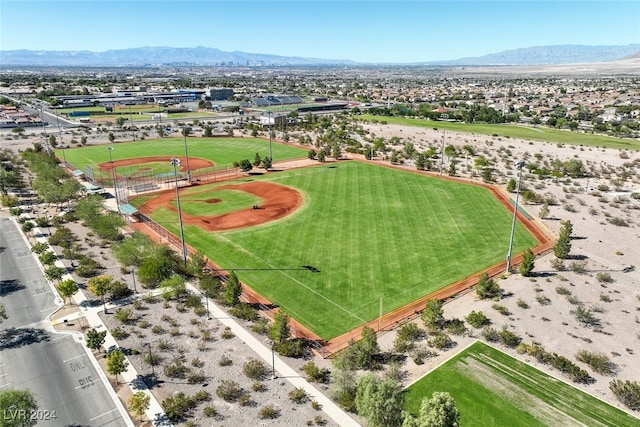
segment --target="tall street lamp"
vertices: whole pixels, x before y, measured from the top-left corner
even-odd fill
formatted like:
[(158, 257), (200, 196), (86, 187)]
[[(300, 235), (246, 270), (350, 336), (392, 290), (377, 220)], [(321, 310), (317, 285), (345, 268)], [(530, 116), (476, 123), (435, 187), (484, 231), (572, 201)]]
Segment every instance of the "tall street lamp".
[[(446, 123), (446, 121), (443, 125), (442, 145), (441, 150), (440, 170), (440, 174), (442, 177), (443, 171), (444, 156), (445, 144)], [(444, 121), (448, 118), (448, 114), (441, 114), (440, 118), (441, 117)]]
[(113, 164), (112, 156), (112, 152), (114, 149), (114, 147), (110, 146), (108, 148), (111, 167), (113, 184), (118, 214), (120, 214), (119, 200), (117, 183), (114, 165)]
[(184, 127), (183, 130), (184, 142), (185, 156), (186, 160), (187, 176), (187, 180), (190, 184), (191, 180), (191, 174), (189, 164), (189, 160), (187, 146), (187, 136), (190, 132), (192, 130), (188, 127)]
[(272, 112), (268, 110), (269, 130), (269, 155), (271, 162), (271, 164), (273, 164), (272, 145)]
[(136, 283), (135, 274), (135, 270), (136, 269), (132, 268), (131, 272), (133, 283), (134, 289), (134, 293), (138, 294), (137, 293)]
[(516, 197), (514, 206), (512, 222), (510, 238), (509, 246), (507, 256), (506, 273), (510, 272), (511, 263), (512, 251), (514, 236), (516, 221), (516, 216), (518, 208), (519, 193), (520, 189), (520, 185), (522, 174), (522, 170), (525, 164), (525, 162), (521, 160), (516, 163), (516, 167), (518, 171), (518, 178), (516, 188)]
[(174, 174), (176, 194), (178, 213), (180, 232), (181, 244), (182, 248), (182, 252), (185, 268), (187, 264), (187, 252), (185, 244), (184, 235), (184, 231), (181, 213), (181, 209), (179, 193), (178, 188), (178, 178), (177, 169), (181, 164), (180, 160), (176, 158), (171, 158), (170, 162), (173, 166), (174, 170)]
[(149, 347), (149, 363), (151, 367), (152, 371), (153, 384), (155, 384), (155, 379), (154, 362), (151, 350), (151, 345), (148, 341), (147, 343), (143, 344)]

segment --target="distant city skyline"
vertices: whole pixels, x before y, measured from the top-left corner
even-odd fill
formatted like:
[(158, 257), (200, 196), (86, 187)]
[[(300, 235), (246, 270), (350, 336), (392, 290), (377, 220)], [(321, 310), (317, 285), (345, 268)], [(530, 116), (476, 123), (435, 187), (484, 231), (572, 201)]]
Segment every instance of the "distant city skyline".
[(0, 50), (79, 50), (102, 51), (149, 46), (191, 47), (202, 46), (224, 50), (311, 58), (342, 59), (368, 63), (407, 63), (446, 60), (480, 56), (517, 48), (571, 44), (586, 45), (626, 45), (640, 42), (640, 2), (609, 0), (592, 1), (520, 0), (497, 0), (475, 1), (451, 0), (375, 1), (365, 0), (283, 1), (277, 0), (247, 1), (108, 0), (69, 1), (65, 0), (2, 0), (0, 7)]

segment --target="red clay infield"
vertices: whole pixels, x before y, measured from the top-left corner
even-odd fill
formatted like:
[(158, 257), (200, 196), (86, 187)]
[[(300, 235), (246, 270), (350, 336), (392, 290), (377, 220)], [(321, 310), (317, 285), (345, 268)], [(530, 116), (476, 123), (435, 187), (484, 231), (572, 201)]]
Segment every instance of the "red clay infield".
[[(137, 165), (154, 162), (164, 162), (169, 163), (172, 158), (180, 159), (181, 165), (180, 172), (186, 172), (187, 170), (186, 164), (187, 164), (186, 158), (182, 157), (160, 156), (151, 156), (149, 157), (142, 157), (117, 160), (113, 161), (113, 167), (117, 168), (125, 166)], [(214, 166), (214, 163), (205, 159), (194, 157), (189, 157), (188, 161), (190, 170), (195, 170)], [(111, 171), (112, 166), (111, 162), (99, 163), (98, 166), (99, 170), (104, 171)]]
[[(249, 208), (216, 216), (193, 216), (182, 212), (183, 224), (197, 225), (209, 231), (220, 231), (253, 226), (279, 219), (296, 210), (302, 203), (302, 195), (297, 191), (289, 187), (267, 182), (251, 182), (247, 183), (218, 186), (216, 189), (223, 189), (244, 191), (262, 199), (258, 209)], [(175, 197), (175, 191), (168, 190), (155, 196), (138, 209), (147, 216), (160, 207), (165, 207), (177, 213), (177, 208), (170, 203)], [(218, 200), (211, 198), (205, 202), (214, 203)]]

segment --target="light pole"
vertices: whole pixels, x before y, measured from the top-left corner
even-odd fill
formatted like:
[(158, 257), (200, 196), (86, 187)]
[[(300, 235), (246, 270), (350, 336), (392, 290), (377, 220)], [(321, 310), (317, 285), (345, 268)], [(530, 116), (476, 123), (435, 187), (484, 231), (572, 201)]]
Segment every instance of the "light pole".
[(191, 174), (189, 164), (189, 160), (187, 146), (187, 136), (190, 132), (190, 128), (188, 127), (183, 127), (184, 142), (185, 156), (186, 160), (187, 176), (187, 180), (190, 184), (191, 180)]
[[(442, 176), (443, 172), (444, 153), (445, 145), (446, 121), (443, 125), (442, 145), (441, 150), (440, 171), (440, 176)], [(441, 114), (440, 118), (441, 117), (444, 121), (448, 118), (448, 114)]]
[(272, 358), (272, 372), (271, 379), (273, 380), (277, 379), (276, 373), (275, 370), (275, 353), (274, 351), (275, 343), (272, 339), (267, 339), (267, 344), (269, 344), (271, 348)]
[(132, 268), (131, 272), (133, 283), (134, 289), (134, 293), (137, 293), (136, 283), (135, 274), (135, 270), (136, 269)]
[(144, 344), (149, 347), (149, 363), (151, 367), (152, 371), (153, 384), (155, 385), (155, 379), (154, 362), (151, 350), (151, 344), (148, 342)]
[(119, 200), (117, 184), (116, 176), (112, 158), (112, 151), (115, 149), (111, 146), (108, 147), (108, 148), (111, 167), (113, 184), (118, 214), (120, 214)]
[(209, 309), (208, 299), (208, 295), (206, 291), (202, 293), (205, 298), (206, 306), (207, 321), (211, 319)]
[(518, 178), (516, 188), (516, 196), (513, 214), (511, 230), (509, 246), (507, 255), (506, 274), (510, 272), (512, 252), (516, 220), (516, 216), (518, 208), (519, 193), (522, 174), (522, 170), (525, 164), (525, 162), (521, 160), (516, 163), (516, 167), (518, 171)]
[(176, 194), (178, 213), (180, 232), (181, 244), (182, 248), (182, 252), (185, 268), (187, 264), (187, 252), (185, 244), (184, 235), (184, 231), (181, 213), (181, 209), (179, 193), (178, 188), (178, 180), (177, 169), (181, 164), (180, 160), (176, 158), (171, 158), (170, 162), (173, 166), (174, 170), (174, 174)]
[(272, 131), (271, 120), (272, 112), (270, 111), (268, 111), (269, 129), (269, 155), (271, 162), (271, 164), (273, 164), (272, 145)]

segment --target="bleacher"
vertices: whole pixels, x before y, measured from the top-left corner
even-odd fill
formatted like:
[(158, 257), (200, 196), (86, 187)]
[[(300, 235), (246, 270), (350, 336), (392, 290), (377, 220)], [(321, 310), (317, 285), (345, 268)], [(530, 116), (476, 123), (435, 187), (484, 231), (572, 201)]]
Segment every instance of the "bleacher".
[(271, 95), (264, 98), (260, 97), (252, 98), (252, 103), (257, 107), (266, 107), (276, 105), (281, 105), (300, 104), (304, 102), (300, 96), (285, 96), (287, 95), (275, 96)]

